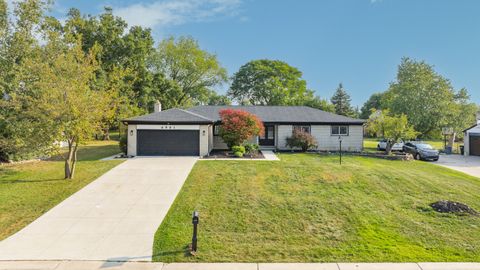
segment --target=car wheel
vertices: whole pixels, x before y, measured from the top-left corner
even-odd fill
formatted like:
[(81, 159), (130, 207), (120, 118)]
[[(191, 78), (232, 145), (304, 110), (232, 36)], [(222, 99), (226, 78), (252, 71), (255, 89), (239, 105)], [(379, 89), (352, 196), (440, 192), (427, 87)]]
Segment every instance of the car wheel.
[(439, 159), (440, 158), (437, 158), (433, 159), (433, 161), (438, 161)]
[(416, 161), (417, 160), (421, 160), (421, 157), (419, 153), (418, 152), (415, 156)]

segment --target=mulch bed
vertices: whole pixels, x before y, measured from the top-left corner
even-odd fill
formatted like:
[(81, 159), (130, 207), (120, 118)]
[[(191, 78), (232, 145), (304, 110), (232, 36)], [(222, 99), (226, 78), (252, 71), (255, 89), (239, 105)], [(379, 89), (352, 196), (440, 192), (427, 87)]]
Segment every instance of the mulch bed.
[(463, 204), (464, 203), (450, 201), (446, 200), (442, 200), (431, 204), (429, 205), (436, 211), (442, 213), (449, 213), (464, 214), (468, 214), (477, 216), (480, 214), (479, 213), (467, 205)]
[(248, 155), (246, 154), (242, 157), (237, 157), (231, 152), (227, 150), (212, 150), (212, 151), (209, 156), (206, 156), (203, 158), (208, 159), (225, 159), (223, 158), (230, 159), (264, 159), (264, 157), (260, 150), (257, 155)]

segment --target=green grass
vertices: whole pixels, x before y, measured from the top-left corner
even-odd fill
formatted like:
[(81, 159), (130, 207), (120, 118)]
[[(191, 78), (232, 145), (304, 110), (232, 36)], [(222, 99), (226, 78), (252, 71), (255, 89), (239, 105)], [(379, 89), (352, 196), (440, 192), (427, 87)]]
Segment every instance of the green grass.
[[(430, 203), (443, 199), (461, 201), (480, 211), (480, 179), (425, 162), (408, 162), (349, 156), (344, 157), (344, 165), (338, 165), (338, 156), (323, 156), (315, 154), (280, 154), (281, 162), (235, 161), (199, 161), (194, 167), (176, 200), (156, 234), (154, 244), (154, 260), (166, 262), (374, 262), (439, 261), (480, 261), (480, 217), (436, 213), (429, 207)], [(186, 255), (186, 247), (190, 241), (192, 233), (191, 214), (193, 210), (198, 210), (200, 214), (198, 255), (194, 257)]]
[(0, 165), (0, 241), (16, 232), (83, 187), (121, 162), (120, 160), (104, 161), (97, 160), (118, 153), (118, 142), (110, 141), (95, 141), (83, 146), (79, 149), (78, 156), (79, 160), (76, 173), (75, 179), (71, 180), (64, 180), (64, 163), (57, 156), (51, 160), (11, 165)]

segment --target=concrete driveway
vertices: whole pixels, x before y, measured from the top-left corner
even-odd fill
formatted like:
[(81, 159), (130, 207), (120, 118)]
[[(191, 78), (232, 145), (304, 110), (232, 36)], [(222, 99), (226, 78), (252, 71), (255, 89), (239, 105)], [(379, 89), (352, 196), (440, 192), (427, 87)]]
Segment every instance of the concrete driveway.
[(103, 260), (126, 261), (151, 261), (154, 235), (183, 184), (197, 158), (193, 157), (148, 157), (131, 159), (126, 161), (108, 172), (52, 209), (16, 234), (0, 242), (0, 260)]
[(463, 172), (470, 175), (480, 178), (480, 157), (476, 156), (467, 156), (467, 157), (459, 155), (441, 155), (439, 161), (433, 163), (442, 166), (459, 171)]

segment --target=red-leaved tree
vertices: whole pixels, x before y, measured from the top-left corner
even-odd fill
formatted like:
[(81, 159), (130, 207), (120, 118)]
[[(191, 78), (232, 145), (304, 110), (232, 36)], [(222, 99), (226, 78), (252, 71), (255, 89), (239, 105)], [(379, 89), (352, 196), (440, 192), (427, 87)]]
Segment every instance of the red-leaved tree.
[(263, 123), (257, 116), (246, 111), (240, 110), (228, 109), (224, 109), (219, 112), (222, 124), (220, 127), (219, 134), (227, 145), (230, 148), (237, 145), (242, 145), (246, 141), (254, 136), (260, 136), (264, 134), (264, 127)]

